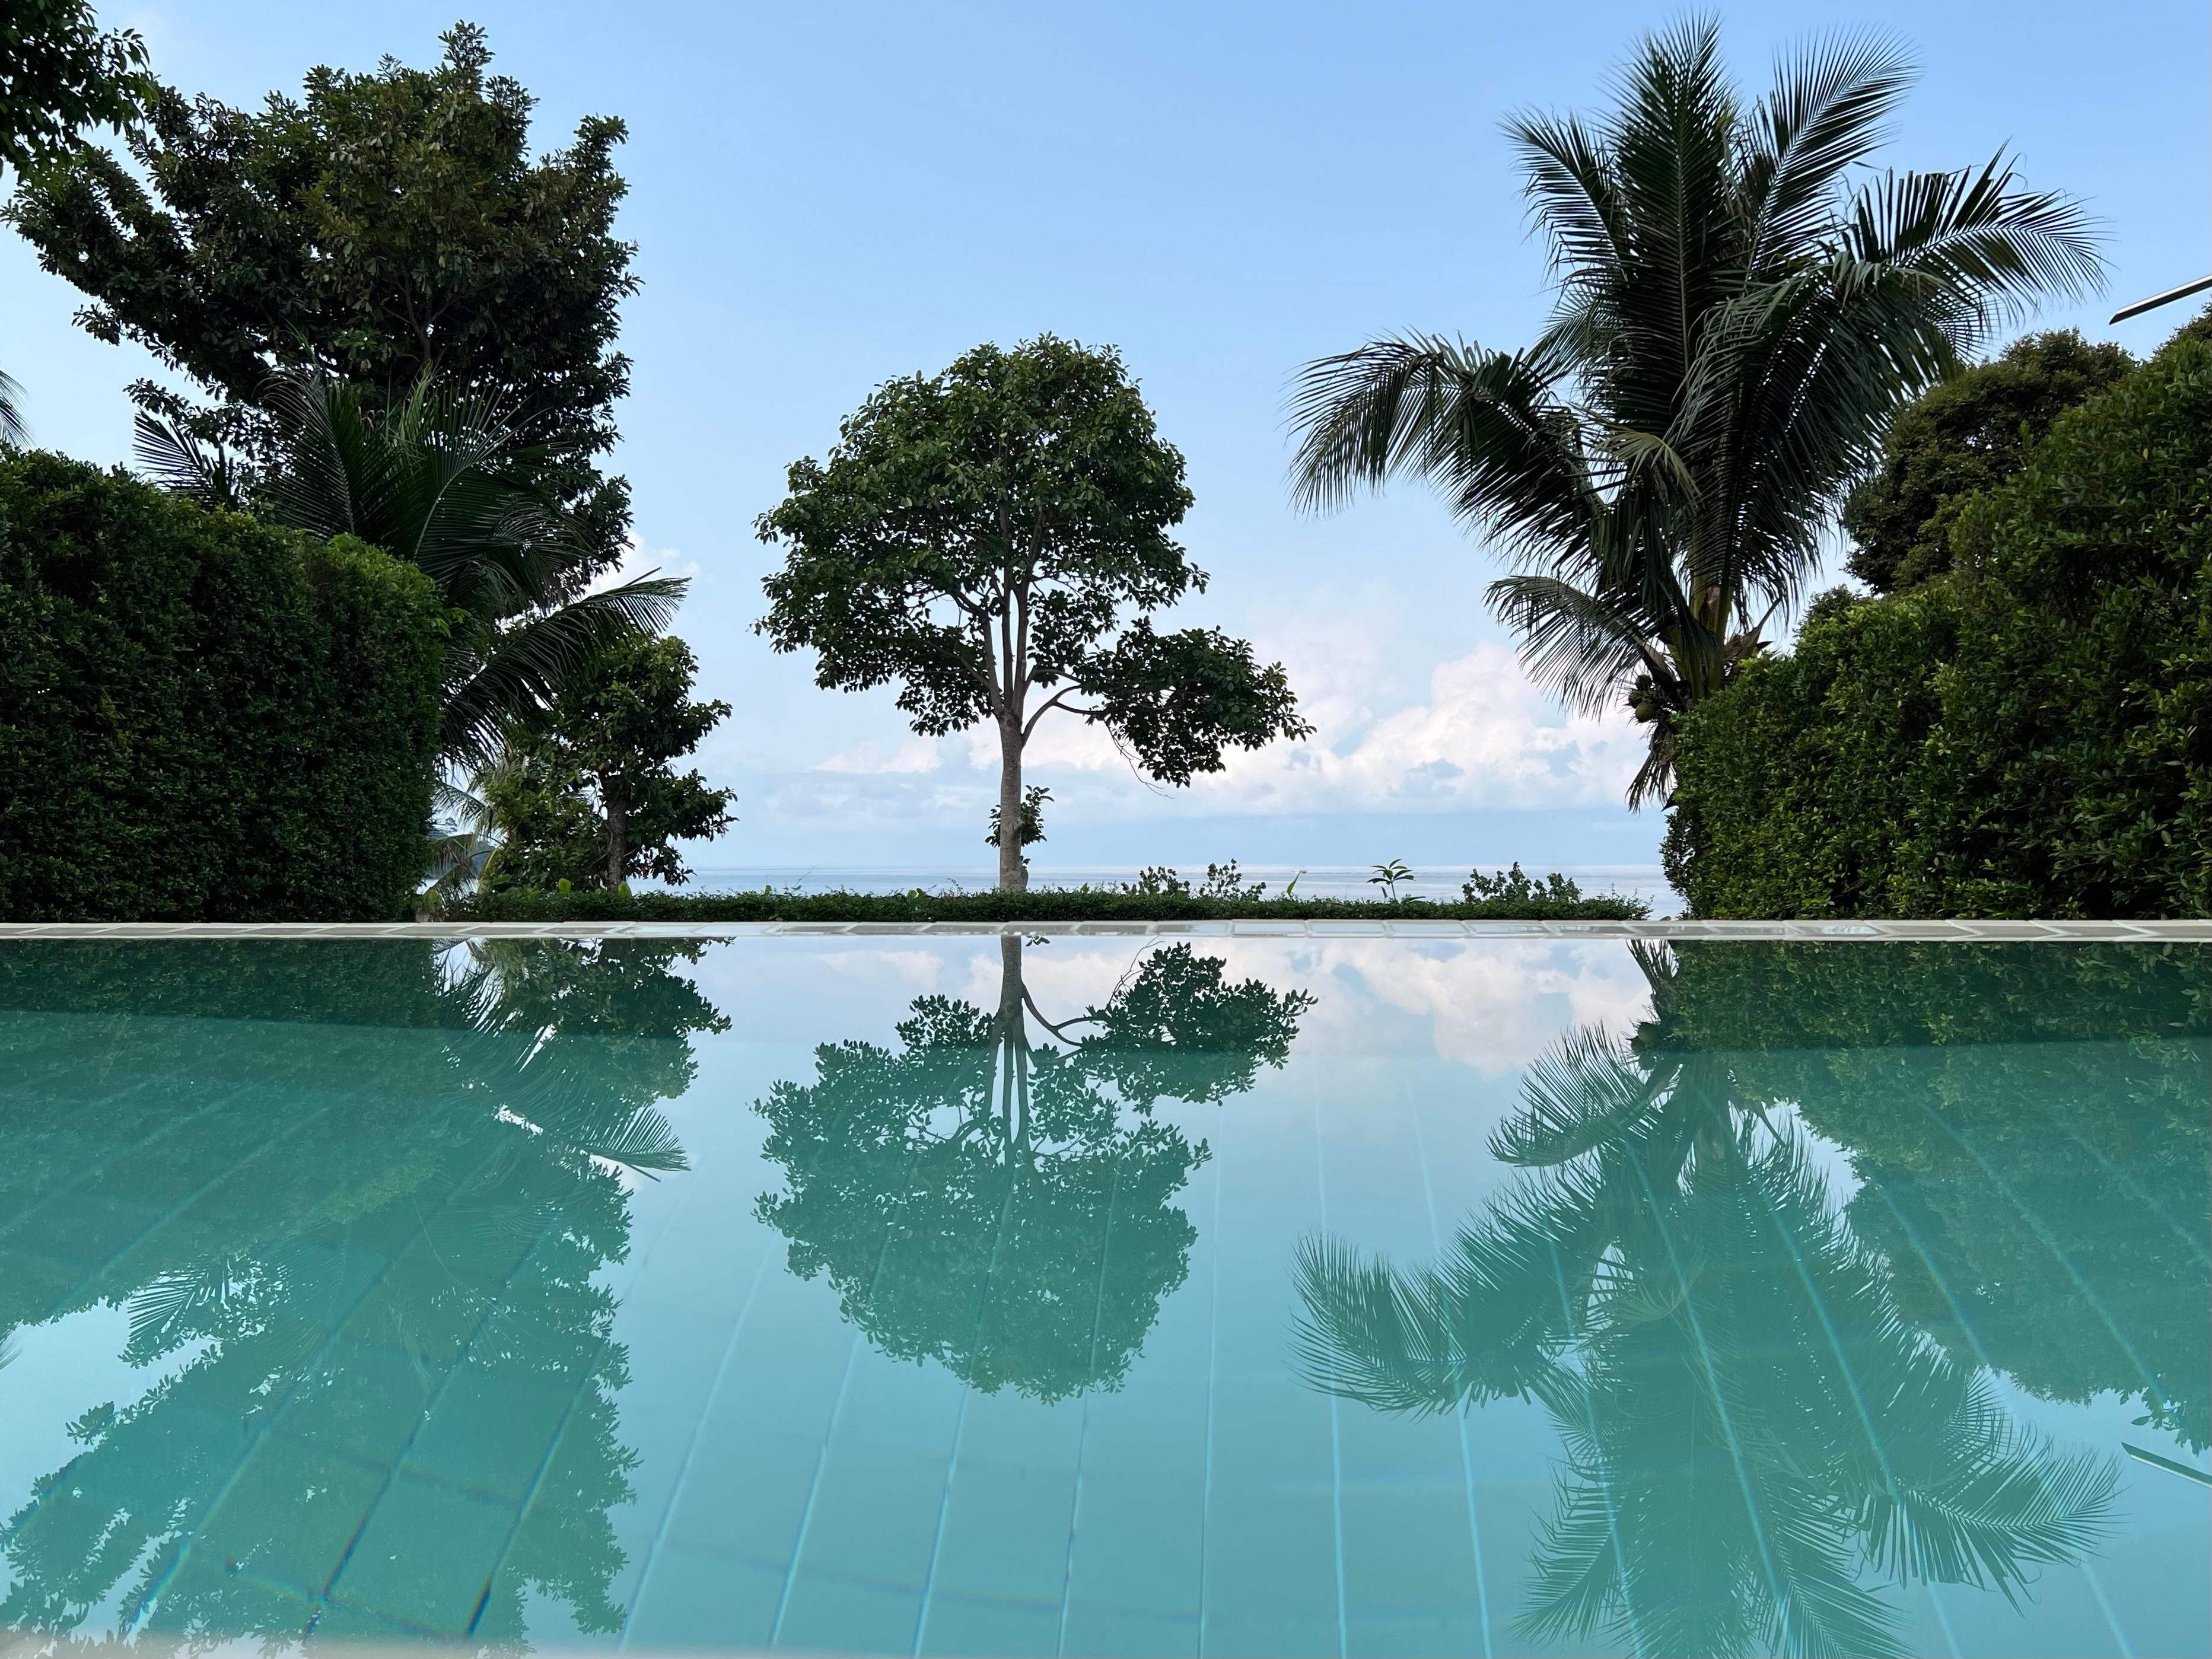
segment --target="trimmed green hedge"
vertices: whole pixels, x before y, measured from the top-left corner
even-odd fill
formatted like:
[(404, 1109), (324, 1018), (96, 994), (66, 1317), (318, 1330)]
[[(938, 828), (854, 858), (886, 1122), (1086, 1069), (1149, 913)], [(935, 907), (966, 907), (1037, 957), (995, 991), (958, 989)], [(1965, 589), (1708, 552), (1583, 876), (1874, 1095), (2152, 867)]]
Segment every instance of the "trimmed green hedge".
[(647, 892), (635, 895), (580, 890), (566, 895), (509, 891), (486, 895), (457, 909), (453, 919), (469, 921), (947, 922), (1274, 920), (1637, 920), (1649, 914), (1643, 902), (1621, 896), (1559, 897), (1539, 890), (1532, 896), (1443, 903), (1410, 898), (1395, 903), (1364, 900), (1220, 899), (1190, 894), (1126, 894), (1093, 890), (1037, 889), (1015, 895), (1003, 892), (872, 894), (843, 891), (803, 895), (766, 891), (692, 895)]
[(46, 453), (0, 456), (0, 917), (15, 921), (392, 919), (421, 878), (440, 710), (444, 625), (434, 586), (421, 572), (349, 538), (319, 547), (239, 514), (211, 512), (131, 479)]
[(2184, 335), (2108, 393), (2062, 416), (2014, 479), (1966, 505), (1954, 532), (1954, 572), (1899, 595), (1868, 601), (1833, 594), (1813, 608), (1793, 654), (1750, 665), (1736, 684), (1684, 722), (1666, 856), (1669, 877), (1698, 916), (2201, 916), (2212, 913), (2212, 344)]

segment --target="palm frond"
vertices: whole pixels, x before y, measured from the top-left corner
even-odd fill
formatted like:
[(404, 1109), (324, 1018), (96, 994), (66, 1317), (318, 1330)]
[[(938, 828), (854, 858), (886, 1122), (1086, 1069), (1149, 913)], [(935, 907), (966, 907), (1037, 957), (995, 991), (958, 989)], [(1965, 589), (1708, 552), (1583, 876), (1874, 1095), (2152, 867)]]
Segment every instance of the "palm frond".
[(634, 1111), (605, 1133), (575, 1139), (580, 1149), (603, 1159), (641, 1172), (674, 1173), (690, 1169), (688, 1158), (666, 1116), (656, 1109), (647, 1108)]
[(2100, 286), (2106, 264), (2094, 237), (2094, 222), (2079, 204), (2057, 191), (2021, 191), (2008, 157), (2001, 151), (1982, 167), (1948, 173), (1893, 172), (1864, 188), (1851, 204), (1844, 222), (1842, 252), (1853, 260), (1932, 278), (1937, 301), (1953, 312), (1960, 349), (1977, 344), (1998, 324), (2020, 318), (2032, 301), (2045, 294), (2076, 298)]
[(1573, 539), (1597, 507), (1576, 419), (1553, 393), (1559, 368), (1537, 353), (1503, 354), (1434, 336), (1377, 340), (1355, 351), (1307, 365), (1293, 393), (1293, 424), (1303, 434), (1293, 466), (1294, 492), (1301, 504), (1316, 509), (1338, 506), (1359, 488), (1401, 475), (1421, 477), (1440, 489), (1461, 518), (1480, 525), (1510, 544), (1542, 548)]
[(592, 593), (496, 629), (480, 629), (459, 646), (447, 696), (442, 751), (462, 765), (482, 766), (493, 760), (508, 728), (545, 710), (570, 677), (581, 671), (595, 653), (628, 633), (651, 631), (665, 625), (689, 586), (686, 579), (648, 575)]
[(1486, 596), (1499, 619), (1520, 635), (1522, 659), (1534, 678), (1556, 693), (1573, 710), (1594, 714), (1608, 708), (1626, 678), (1639, 671), (1673, 678), (1673, 667), (1655, 646), (1650, 617), (1632, 605), (1582, 590), (1555, 576), (1525, 574), (1502, 578), (1490, 585)]
[(1745, 125), (1744, 193), (1753, 222), (1748, 276), (1796, 264), (1816, 256), (1837, 212), (1837, 191), (1850, 169), (1863, 163), (1889, 137), (1888, 120), (1914, 79), (1912, 61), (1901, 43), (1878, 33), (1850, 33), (1819, 39), (1778, 62), (1772, 89), (1753, 108)]
[(1649, 1109), (1657, 1079), (1653, 1074), (1632, 1064), (1601, 1027), (1587, 1027), (1566, 1034), (1528, 1066), (1522, 1084), (1522, 1110), (1495, 1128), (1489, 1141), (1492, 1153), (1502, 1162), (1526, 1168), (1563, 1164), (1620, 1136)]
[(27, 442), (27, 430), (21, 417), (19, 403), (22, 390), (19, 383), (3, 371), (0, 371), (0, 445), (20, 447)]
[(164, 419), (142, 410), (134, 416), (133, 453), (138, 469), (161, 488), (211, 508), (240, 512), (246, 508), (246, 471), (239, 461), (220, 445), (208, 444), (173, 419)]
[(1335, 1241), (1309, 1239), (1299, 1244), (1292, 1275), (1301, 1304), (1291, 1338), (1294, 1361), (1310, 1386), (1387, 1411), (1431, 1414), (1456, 1408), (1464, 1395), (1461, 1354), (1428, 1284), (1400, 1277), (1382, 1262), (1370, 1262)]

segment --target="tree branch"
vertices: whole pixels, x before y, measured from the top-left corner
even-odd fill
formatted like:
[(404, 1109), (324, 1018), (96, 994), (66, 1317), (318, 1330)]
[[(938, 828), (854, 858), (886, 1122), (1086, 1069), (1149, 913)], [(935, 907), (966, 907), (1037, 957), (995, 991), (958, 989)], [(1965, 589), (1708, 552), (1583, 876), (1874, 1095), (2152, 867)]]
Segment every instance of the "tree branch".
[(1021, 729), (1024, 742), (1045, 714), (1055, 707), (1063, 708), (1072, 712), (1094, 718), (1103, 714), (1104, 710), (1083, 708), (1063, 701), (1079, 689), (1072, 684), (1063, 688), (1031, 714)]

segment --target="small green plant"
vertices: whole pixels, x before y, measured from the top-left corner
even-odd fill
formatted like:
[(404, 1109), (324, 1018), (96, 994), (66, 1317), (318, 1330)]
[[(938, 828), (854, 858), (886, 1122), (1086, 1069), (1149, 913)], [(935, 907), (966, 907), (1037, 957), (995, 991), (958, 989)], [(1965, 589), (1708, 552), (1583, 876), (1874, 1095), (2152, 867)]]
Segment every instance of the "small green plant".
[(1302, 867), (1290, 880), (1285, 887), (1283, 896), (1285, 900), (1294, 900), (1298, 882), (1306, 872)]
[[(1021, 806), (1018, 845), (1024, 848), (1046, 839), (1042, 826), (1042, 806), (1052, 799), (1049, 789), (1042, 786), (1033, 786), (1025, 789)], [(1000, 811), (994, 805), (989, 813), (989, 830), (985, 839), (986, 844), (996, 848), (1000, 844)]]
[(1385, 902), (1399, 902), (1398, 887), (1401, 884), (1411, 881), (1414, 876), (1413, 869), (1399, 860), (1394, 859), (1386, 863), (1370, 866), (1376, 872), (1368, 878), (1369, 884), (1382, 886)]
[(1465, 902), (1498, 901), (1522, 903), (1540, 901), (1574, 903), (1583, 899), (1578, 884), (1554, 871), (1540, 883), (1530, 878), (1516, 860), (1507, 871), (1486, 876), (1480, 868), (1472, 870), (1461, 891)]
[(1123, 895), (1150, 897), (1164, 896), (1188, 896), (1191, 890), (1189, 884), (1171, 866), (1147, 866), (1140, 870), (1135, 882), (1121, 884), (1119, 890)]
[(1267, 883), (1248, 883), (1240, 872), (1234, 859), (1223, 865), (1208, 864), (1206, 879), (1198, 890), (1198, 896), (1212, 899), (1255, 901), (1263, 898), (1267, 890)]

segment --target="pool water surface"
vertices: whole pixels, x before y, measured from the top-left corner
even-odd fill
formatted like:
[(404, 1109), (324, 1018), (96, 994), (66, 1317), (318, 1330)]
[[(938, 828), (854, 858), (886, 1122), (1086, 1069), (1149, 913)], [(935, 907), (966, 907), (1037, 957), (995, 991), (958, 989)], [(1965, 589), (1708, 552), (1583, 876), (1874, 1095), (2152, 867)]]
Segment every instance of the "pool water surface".
[(2203, 1654), (2212, 1650), (2212, 977), (2201, 945), (931, 937), (721, 940), (0, 941), (0, 1621), (35, 1649), (118, 1637), (137, 1646), (444, 1643), (488, 1649), (981, 1654)]

